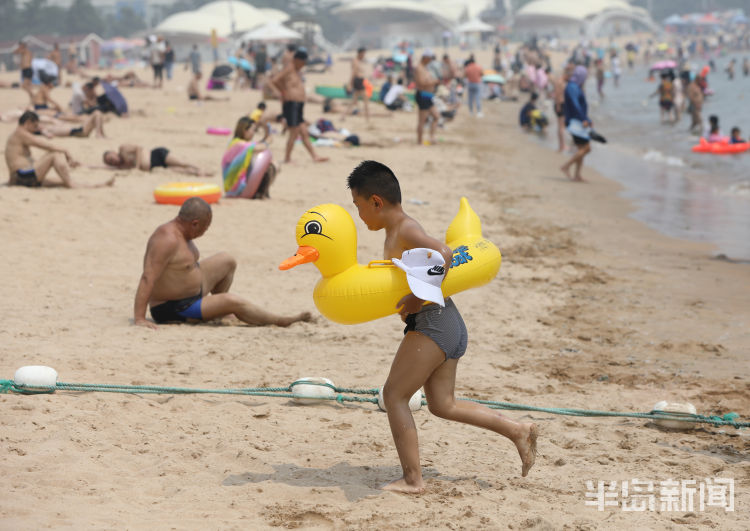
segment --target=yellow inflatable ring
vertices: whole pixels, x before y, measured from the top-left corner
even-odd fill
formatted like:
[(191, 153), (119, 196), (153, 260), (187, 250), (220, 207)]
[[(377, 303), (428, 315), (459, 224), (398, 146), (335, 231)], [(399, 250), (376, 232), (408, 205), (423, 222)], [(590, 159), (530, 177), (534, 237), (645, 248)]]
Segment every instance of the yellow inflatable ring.
[(159, 186), (154, 190), (153, 194), (157, 203), (166, 204), (182, 205), (187, 199), (194, 197), (200, 197), (209, 203), (216, 203), (220, 198), (222, 194), (222, 190), (220, 186), (214, 184), (198, 182), (171, 182)]
[[(354, 221), (345, 209), (336, 204), (323, 204), (306, 211), (299, 220), (296, 229), (297, 253), (283, 262), (278, 268), (286, 270), (300, 264), (313, 262), (320, 272), (321, 277), (315, 287), (313, 297), (316, 306), (322, 315), (331, 320), (343, 324), (355, 324), (377, 319), (397, 312), (396, 303), (410, 291), (405, 274), (389, 260), (377, 260), (365, 265), (357, 263), (357, 236)], [(496, 276), (501, 264), (501, 253), (494, 244), (482, 236), (480, 219), (470, 206), (466, 198), (461, 198), (459, 211), (446, 232), (446, 243), (453, 251), (453, 259), (442, 287), (444, 297), (488, 283)]]

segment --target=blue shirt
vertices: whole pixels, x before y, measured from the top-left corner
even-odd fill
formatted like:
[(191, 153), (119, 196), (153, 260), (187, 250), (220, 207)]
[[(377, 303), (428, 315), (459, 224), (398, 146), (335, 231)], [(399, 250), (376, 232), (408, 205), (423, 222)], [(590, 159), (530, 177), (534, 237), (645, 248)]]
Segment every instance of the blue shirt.
[(585, 95), (580, 86), (573, 82), (568, 82), (565, 89), (564, 98), (564, 104), (565, 124), (567, 127), (572, 119), (576, 119), (582, 122), (590, 122), (587, 112), (587, 103)]

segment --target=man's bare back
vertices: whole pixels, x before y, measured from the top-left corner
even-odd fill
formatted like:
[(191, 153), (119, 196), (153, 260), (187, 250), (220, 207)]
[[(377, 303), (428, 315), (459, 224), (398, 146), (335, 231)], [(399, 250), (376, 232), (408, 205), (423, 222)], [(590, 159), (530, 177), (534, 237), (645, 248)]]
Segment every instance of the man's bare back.
[(403, 252), (410, 248), (407, 243), (402, 240), (401, 233), (405, 230), (415, 230), (427, 235), (418, 222), (404, 213), (398, 224), (393, 227), (386, 228), (384, 247), (384, 259), (389, 260), (393, 258), (401, 258)]

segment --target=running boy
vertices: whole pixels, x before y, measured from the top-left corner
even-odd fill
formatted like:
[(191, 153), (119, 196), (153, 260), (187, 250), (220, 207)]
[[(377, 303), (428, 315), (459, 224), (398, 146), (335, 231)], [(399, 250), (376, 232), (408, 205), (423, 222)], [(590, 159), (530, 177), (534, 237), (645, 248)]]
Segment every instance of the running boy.
[[(522, 461), (522, 476), (526, 476), (534, 463), (536, 455), (537, 425), (530, 423), (517, 423), (482, 405), (467, 401), (457, 401), (454, 396), (455, 377), (458, 360), (465, 352), (468, 338), (466, 328), (459, 312), (451, 299), (446, 299), (444, 308), (434, 302), (423, 306), (424, 301), (409, 293), (397, 303), (401, 317), (407, 324), (404, 337), (398, 349), (383, 389), (383, 396), (392, 433), (403, 471), (403, 477), (382, 487), (387, 490), (409, 493), (420, 493), (425, 490), (421, 472), (417, 433), (408, 403), (411, 396), (423, 386), (430, 412), (439, 417), (488, 429), (509, 438), (516, 446)], [(419, 223), (404, 212), (401, 205), (401, 193), (397, 178), (389, 168), (377, 161), (362, 161), (348, 177), (348, 186), (360, 217), (371, 231), (385, 229), (384, 259), (401, 258), (404, 251), (416, 248), (433, 249), (441, 255), (446, 264), (452, 263), (453, 251), (443, 243), (425, 233)]]

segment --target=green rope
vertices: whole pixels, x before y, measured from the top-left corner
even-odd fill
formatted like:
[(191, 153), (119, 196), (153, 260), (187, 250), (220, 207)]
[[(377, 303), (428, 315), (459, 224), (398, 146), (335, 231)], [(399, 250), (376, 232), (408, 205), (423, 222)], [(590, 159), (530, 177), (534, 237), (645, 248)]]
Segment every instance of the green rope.
[[(11, 380), (0, 380), (0, 394), (13, 392), (23, 394), (52, 393), (57, 390), (87, 392), (102, 392), (140, 394), (215, 394), (261, 396), (283, 398), (337, 401), (335, 402), (379, 403), (377, 398), (367, 398), (347, 395), (376, 395), (380, 392), (378, 388), (368, 389), (342, 388), (323, 382), (296, 381), (287, 387), (266, 387), (227, 389), (209, 389), (155, 386), (73, 383), (57, 382), (55, 386), (26, 387)], [(482, 404), (494, 409), (530, 411), (569, 416), (637, 418), (655, 420), (666, 420), (710, 424), (716, 426), (731, 426), (738, 428), (750, 428), (750, 422), (739, 422), (737, 413), (728, 413), (722, 416), (708, 416), (693, 414), (682, 415), (656, 410), (647, 413), (602, 411), (567, 408), (553, 408), (486, 400), (462, 398), (460, 399)], [(296, 395), (292, 392), (292, 388), (299, 384), (327, 387), (334, 391), (334, 396), (317, 397)], [(427, 405), (426, 400), (422, 400), (422, 405)]]

